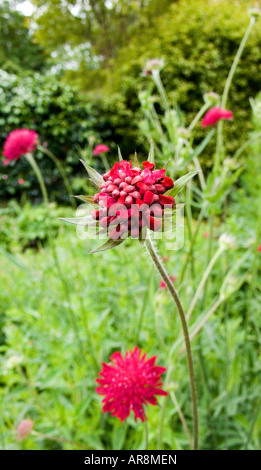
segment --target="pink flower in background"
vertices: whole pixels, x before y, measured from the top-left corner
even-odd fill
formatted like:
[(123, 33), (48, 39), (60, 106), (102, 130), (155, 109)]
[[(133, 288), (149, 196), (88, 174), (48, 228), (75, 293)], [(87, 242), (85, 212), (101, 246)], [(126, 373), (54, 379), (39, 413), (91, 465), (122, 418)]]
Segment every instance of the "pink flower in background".
[(96, 156), (102, 153), (107, 152), (111, 149), (106, 145), (102, 144), (100, 144), (96, 146), (95, 147), (93, 151), (93, 155)]
[(217, 122), (221, 119), (232, 120), (233, 116), (232, 111), (216, 107), (212, 107), (214, 108), (209, 109), (202, 120), (202, 124), (201, 122), (202, 127), (207, 127), (211, 125), (215, 126)]
[(28, 129), (18, 129), (11, 132), (8, 136), (4, 144), (3, 155), (7, 158), (3, 162), (4, 165), (8, 165), (11, 160), (17, 160), (23, 155), (33, 151), (38, 143), (38, 136), (36, 132)]
[[(162, 279), (160, 282), (159, 288), (163, 289), (167, 288), (167, 287), (164, 281)], [(170, 276), (170, 280), (174, 283), (177, 279), (178, 278), (174, 276)]]
[(3, 180), (7, 180), (8, 179), (8, 175), (7, 174), (3, 174), (2, 177)]
[(131, 411), (133, 411), (135, 416), (135, 422), (139, 417), (143, 422), (146, 418), (143, 406), (148, 404), (157, 405), (157, 400), (155, 395), (167, 396), (167, 392), (163, 391), (161, 387), (161, 375), (167, 370), (163, 367), (155, 366), (156, 356), (146, 360), (146, 353), (142, 355), (141, 351), (137, 346), (133, 351), (126, 352), (123, 358), (120, 352), (116, 352), (110, 357), (111, 363), (103, 363), (102, 371), (99, 373), (100, 377), (96, 380), (100, 385), (96, 390), (99, 395), (104, 395), (103, 404), (103, 413), (110, 412), (112, 416), (116, 416), (122, 421), (129, 417)]
[(19, 185), (23, 185), (25, 182), (26, 181), (22, 178), (19, 178), (17, 182), (18, 182)]
[(261, 245), (259, 245), (258, 248), (258, 252), (261, 252)]
[(210, 234), (209, 232), (205, 232), (203, 235), (204, 238), (209, 238)]
[(17, 432), (17, 439), (20, 441), (22, 441), (28, 437), (28, 436), (31, 432), (33, 428), (33, 422), (30, 418), (24, 420), (18, 425)]

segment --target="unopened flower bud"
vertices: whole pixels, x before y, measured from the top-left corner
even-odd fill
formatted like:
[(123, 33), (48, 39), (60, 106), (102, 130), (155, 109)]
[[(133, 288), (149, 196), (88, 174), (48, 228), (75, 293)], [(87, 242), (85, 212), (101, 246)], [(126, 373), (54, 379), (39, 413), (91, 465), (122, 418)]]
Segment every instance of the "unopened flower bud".
[(17, 437), (18, 441), (22, 441), (28, 437), (28, 436), (31, 432), (33, 428), (33, 421), (30, 419), (25, 419), (18, 425), (17, 432)]
[(249, 9), (248, 12), (251, 18), (252, 17), (253, 17), (257, 19), (261, 16), (261, 9), (257, 7), (253, 7)]
[(219, 245), (225, 249), (233, 249), (235, 248), (237, 244), (236, 239), (235, 237), (227, 233), (223, 233), (219, 238)]
[(16, 367), (22, 362), (23, 358), (17, 354), (15, 354), (11, 356), (7, 359), (6, 365), (7, 369), (11, 369)]
[(218, 94), (214, 92), (206, 92), (203, 97), (206, 104), (209, 104), (209, 106), (214, 106), (218, 104), (220, 98)]

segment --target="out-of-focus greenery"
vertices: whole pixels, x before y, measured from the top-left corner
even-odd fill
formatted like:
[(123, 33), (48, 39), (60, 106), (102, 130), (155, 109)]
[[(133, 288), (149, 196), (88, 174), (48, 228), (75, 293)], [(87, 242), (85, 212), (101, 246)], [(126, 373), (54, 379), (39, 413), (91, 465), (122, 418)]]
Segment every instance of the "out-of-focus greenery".
[(29, 32), (28, 26), (29, 24), (21, 13), (15, 11), (7, 1), (3, 1), (0, 6), (0, 29), (1, 33), (0, 38), (0, 60), (1, 68), (10, 73), (18, 73), (32, 71), (36, 71), (43, 72), (45, 68), (46, 64), (47, 55), (43, 48), (37, 44), (34, 40), (32, 33)]
[[(46, 155), (37, 149), (34, 154), (43, 174), (52, 203), (43, 207), (37, 182), (24, 157), (0, 170), (0, 305), (0, 449), (145, 449), (144, 425), (131, 416), (124, 424), (102, 411), (102, 399), (95, 392), (95, 380), (103, 362), (115, 351), (125, 351), (138, 345), (168, 371), (163, 380), (168, 397), (159, 399), (159, 406), (147, 406), (149, 432), (149, 449), (188, 449), (189, 444), (179, 416), (179, 406), (191, 431), (192, 427), (191, 404), (185, 354), (179, 351), (184, 343), (176, 309), (165, 289), (159, 289), (159, 281), (147, 254), (138, 241), (129, 239), (117, 248), (98, 254), (89, 254), (101, 241), (78, 239), (74, 226), (68, 226), (57, 218), (74, 216), (57, 169)], [(97, 169), (103, 170), (102, 160), (92, 155), (93, 146), (101, 142), (110, 145), (109, 164), (116, 162), (118, 143), (126, 160), (135, 150), (143, 151), (149, 133), (140, 134), (145, 121), (137, 94), (143, 88), (157, 96), (149, 77), (142, 77), (141, 72), (146, 60), (156, 56), (165, 58), (165, 65), (161, 75), (173, 108), (176, 134), (181, 126), (189, 124), (201, 106), (203, 93), (212, 90), (221, 93), (232, 61), (249, 20), (247, 9), (251, 1), (221, 0), (138, 1), (122, 0), (113, 2), (89, 1), (90, 11), (86, 14), (86, 1), (76, 2), (81, 11), (68, 11), (75, 1), (35, 0), (36, 5), (45, 7), (36, 19), (39, 28), (35, 36), (46, 52), (45, 73), (35, 73), (34, 61), (23, 68), (13, 52), (12, 63), (0, 76), (0, 146), (12, 128), (28, 127), (37, 131), (41, 141), (63, 164), (76, 194), (94, 192), (79, 161), (81, 155)], [(258, 22), (254, 28), (236, 72), (229, 96), (228, 107), (233, 110), (235, 121), (223, 124), (228, 143), (220, 171), (215, 173), (213, 195), (195, 183), (176, 196), (177, 202), (186, 202), (185, 240), (181, 250), (166, 252), (166, 241), (157, 241), (157, 247), (169, 273), (176, 277), (175, 283), (187, 313), (212, 255), (219, 250), (219, 236), (226, 232), (234, 237), (213, 266), (188, 322), (191, 335), (208, 313), (212, 314), (192, 342), (198, 393), (200, 426), (200, 449), (259, 449), (261, 442), (260, 359), (261, 247), (261, 115), (259, 75), (261, 32)], [(187, 166), (196, 164), (190, 157), (204, 131), (197, 125), (184, 154), (184, 168), (180, 158), (168, 167), (169, 174), (182, 174)], [(34, 421), (33, 431), (25, 441), (17, 442), (17, 425), (26, 417)], [(156, 96), (156, 110), (167, 130), (166, 113)], [(17, 36), (22, 25), (19, 17), (8, 13), (6, 18), (10, 34), (13, 17), (17, 22)], [(202, 163), (210, 165), (212, 147), (208, 146), (200, 156)], [(65, 65), (64, 58), (73, 49), (80, 52), (77, 60)], [(168, 137), (165, 147), (172, 159), (177, 141)], [(207, 202), (210, 211), (202, 212), (202, 225), (194, 218)], [(23, 42), (30, 58), (31, 31)], [(237, 165), (244, 170), (239, 179), (231, 177), (231, 172), (237, 174)], [(162, 444), (158, 444), (160, 422), (163, 423)], [(156, 150), (156, 160), (163, 164), (164, 150), (160, 156)], [(194, 246), (191, 239), (198, 227), (199, 231)], [(0, 56), (6, 45), (0, 41)], [(157, 147), (164, 148), (160, 140), (155, 139)], [(249, 103), (248, 98), (258, 96)]]
[[(74, 177), (81, 166), (79, 159), (82, 153), (90, 162), (93, 146), (101, 142), (109, 144), (111, 151), (107, 159), (114, 159), (118, 152), (117, 144), (121, 145), (122, 153), (128, 156), (130, 151), (134, 152), (139, 143), (137, 128), (132, 119), (132, 113), (126, 110), (120, 100), (115, 97), (104, 102), (100, 100), (93, 101), (82, 99), (76, 88), (60, 81), (53, 75), (43, 75), (38, 74), (25, 76), (10, 75), (0, 70), (0, 147), (2, 147), (5, 139), (11, 130), (19, 128), (27, 128), (34, 129), (38, 134), (42, 145), (46, 145), (64, 165), (65, 170), (69, 175), (74, 169)], [(18, 178), (24, 178), (27, 183), (28, 195), (37, 198), (39, 194), (39, 189), (32, 173), (28, 171), (28, 163), (23, 158), (7, 167), (2, 166), (1, 175), (8, 173), (8, 180), (1, 181), (0, 192), (0, 198), (4, 199), (21, 194), (22, 189), (17, 183)], [(61, 181), (61, 176), (51, 161), (40, 150), (34, 153), (44, 174), (46, 184), (54, 199), (63, 197), (67, 199)], [(100, 157), (97, 157), (94, 162), (95, 167), (104, 170)]]
[[(202, 97), (205, 92), (212, 91), (222, 94), (226, 79), (237, 50), (249, 22), (248, 7), (252, 5), (253, 1), (221, 0), (181, 0), (174, 4), (161, 16), (150, 25), (137, 32), (127, 46), (119, 50), (116, 57), (112, 62), (112, 67), (108, 71), (108, 88), (120, 90), (130, 107), (136, 107), (137, 87), (142, 83), (145, 88), (150, 78), (139, 76), (148, 58), (159, 57), (165, 59), (165, 66), (162, 72), (162, 80), (170, 96), (183, 112), (186, 126), (191, 121), (202, 105)], [(229, 96), (227, 107), (233, 110), (234, 116), (234, 121), (226, 130), (226, 145), (229, 152), (234, 152), (246, 138), (251, 125), (251, 109), (248, 97), (255, 97), (260, 90), (261, 34), (259, 22), (251, 34), (235, 74)], [(211, 157), (214, 149), (210, 147), (207, 153), (208, 162), (211, 166)], [(201, 139), (205, 132), (198, 126), (197, 137)]]
[[(0, 358), (1, 448), (6, 449), (137, 449), (144, 448), (144, 430), (141, 422), (135, 423), (132, 416), (124, 425), (116, 419), (101, 413), (101, 399), (95, 392), (95, 381), (101, 361), (107, 361), (113, 351), (130, 349), (137, 344), (151, 355), (156, 354), (160, 365), (173, 368), (167, 388), (171, 394), (173, 390), (191, 428), (191, 407), (185, 355), (178, 356), (178, 348), (170, 358), (168, 353), (180, 334), (180, 322), (166, 290), (158, 289), (159, 281), (145, 252), (135, 240), (128, 240), (118, 248), (101, 254), (88, 255), (99, 241), (78, 240), (74, 227), (67, 227), (61, 221), (55, 240), (51, 244), (46, 240), (33, 247), (21, 245), (20, 240), (31, 232), (36, 238), (40, 229), (48, 231), (40, 216), (37, 230), (37, 216), (46, 209), (24, 206), (13, 216), (9, 233), (9, 248), (1, 248), (0, 261), (2, 345)], [(198, 385), (201, 449), (260, 449), (261, 414), (260, 409), (260, 310), (261, 292), (260, 288), (261, 254), (257, 252), (255, 238), (259, 223), (256, 215), (242, 210), (240, 193), (229, 209), (230, 216), (226, 225), (216, 225), (214, 237), (227, 230), (237, 236), (238, 249), (224, 253), (214, 268), (207, 298), (199, 302), (190, 321), (191, 332), (198, 321), (212, 306), (219, 294), (224, 275), (244, 257), (244, 261), (234, 275), (237, 279), (237, 287), (226, 286), (227, 297), (192, 343), (193, 347)], [(170, 394), (166, 403), (162, 449), (188, 449), (188, 443)], [(177, 277), (175, 284), (180, 292), (187, 310), (194, 291), (189, 275), (180, 286), (179, 277), (188, 247), (187, 230), (183, 250), (165, 252), (165, 242), (158, 244), (160, 253), (168, 256), (166, 266), (169, 273)], [(163, 402), (160, 398), (158, 407), (147, 406), (150, 449), (157, 449), (158, 425)], [(206, 251), (207, 239), (202, 235), (206, 229), (203, 224), (195, 251), (197, 285), (204, 270), (204, 258), (201, 254)], [(30, 417), (34, 422), (34, 433), (21, 443), (16, 441), (16, 427), (21, 420)], [(253, 193), (249, 199), (246, 194), (244, 207), (251, 203)], [(50, 217), (57, 219), (58, 214), (53, 207)], [(70, 215), (68, 208), (63, 208), (64, 214)], [(5, 224), (5, 214), (0, 221)], [(219, 247), (215, 240), (214, 249)]]

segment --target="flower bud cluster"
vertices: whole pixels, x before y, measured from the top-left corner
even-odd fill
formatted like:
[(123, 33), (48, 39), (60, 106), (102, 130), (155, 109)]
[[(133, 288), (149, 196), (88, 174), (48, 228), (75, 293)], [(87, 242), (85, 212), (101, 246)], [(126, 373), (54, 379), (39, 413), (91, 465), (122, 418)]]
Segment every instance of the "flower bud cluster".
[(132, 162), (122, 160), (114, 165), (111, 170), (103, 175), (103, 182), (100, 187), (100, 192), (94, 195), (94, 202), (101, 208), (92, 212), (93, 219), (99, 221), (99, 225), (104, 229), (108, 229), (110, 238), (115, 240), (129, 236), (133, 238), (139, 238), (141, 234), (141, 228), (146, 227), (154, 231), (159, 231), (162, 227), (162, 217), (164, 212), (164, 208), (172, 208), (175, 204), (175, 198), (164, 194), (175, 185), (171, 178), (164, 175), (166, 169), (154, 170), (154, 163), (147, 161), (143, 163), (143, 170), (137, 167), (132, 168)]

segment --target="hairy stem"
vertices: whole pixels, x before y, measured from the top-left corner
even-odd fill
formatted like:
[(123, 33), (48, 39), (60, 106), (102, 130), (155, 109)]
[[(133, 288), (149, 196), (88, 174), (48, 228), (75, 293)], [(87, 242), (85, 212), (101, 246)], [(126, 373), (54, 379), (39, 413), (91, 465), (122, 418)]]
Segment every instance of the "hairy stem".
[(160, 259), (153, 245), (152, 241), (148, 238), (146, 238), (145, 245), (150, 256), (158, 272), (165, 283), (176, 305), (179, 315), (181, 321), (185, 344), (186, 349), (191, 393), (192, 405), (193, 419), (194, 433), (193, 450), (196, 450), (198, 447), (198, 419), (197, 400), (197, 396), (195, 378), (193, 362), (190, 342), (188, 328), (185, 313), (180, 300), (179, 296)]

